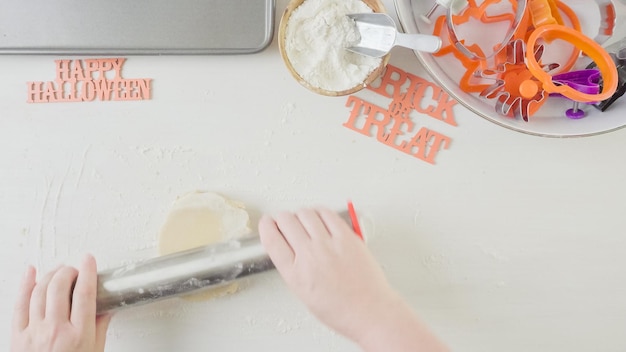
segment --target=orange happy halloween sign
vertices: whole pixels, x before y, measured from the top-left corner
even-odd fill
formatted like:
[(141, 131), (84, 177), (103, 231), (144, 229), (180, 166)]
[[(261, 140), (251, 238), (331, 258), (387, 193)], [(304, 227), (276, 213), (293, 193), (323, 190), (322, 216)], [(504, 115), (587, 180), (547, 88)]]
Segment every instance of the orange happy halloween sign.
[(147, 78), (133, 79), (126, 79), (122, 77), (122, 69), (126, 58), (104, 58), (102, 59), (66, 60), (55, 60), (56, 76), (54, 81), (27, 82), (27, 103), (36, 103), (67, 102), (112, 101), (145, 100), (149, 100), (151, 96), (151, 87), (152, 79)]

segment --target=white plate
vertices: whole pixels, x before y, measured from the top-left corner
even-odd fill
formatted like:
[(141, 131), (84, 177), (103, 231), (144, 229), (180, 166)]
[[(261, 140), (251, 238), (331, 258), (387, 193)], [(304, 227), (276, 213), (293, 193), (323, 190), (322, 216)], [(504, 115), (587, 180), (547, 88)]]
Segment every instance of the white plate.
[[(476, 94), (469, 94), (461, 90), (458, 85), (459, 80), (464, 72), (459, 62), (450, 55), (435, 57), (429, 54), (415, 52), (417, 57), (435, 81), (460, 103), (478, 115), (501, 126), (520, 132), (534, 135), (552, 137), (566, 137), (589, 136), (613, 131), (626, 126), (626, 94), (605, 111), (601, 112), (591, 105), (580, 104), (586, 112), (586, 117), (578, 120), (569, 119), (565, 115), (565, 111), (573, 106), (570, 100), (559, 98), (549, 97), (547, 102), (526, 122), (521, 119), (515, 119), (500, 115), (496, 111), (492, 100), (488, 100), (480, 97)], [(400, 23), (405, 33), (419, 33), (432, 34), (433, 25), (420, 20), (419, 16), (428, 12), (434, 1), (418, 0), (394, 0)], [(594, 2), (577, 0), (565, 0), (564, 2), (578, 13), (584, 12), (591, 13), (587, 18), (582, 18), (579, 14), (583, 32), (592, 38), (597, 34), (599, 23), (599, 12)], [(624, 30), (626, 26), (622, 25), (626, 12), (623, 3), (616, 2), (615, 6), (618, 18), (614, 36), (604, 44), (609, 45), (625, 37)], [(443, 15), (445, 10), (440, 7), (432, 18)], [(584, 57), (575, 68), (584, 68), (586, 64)]]

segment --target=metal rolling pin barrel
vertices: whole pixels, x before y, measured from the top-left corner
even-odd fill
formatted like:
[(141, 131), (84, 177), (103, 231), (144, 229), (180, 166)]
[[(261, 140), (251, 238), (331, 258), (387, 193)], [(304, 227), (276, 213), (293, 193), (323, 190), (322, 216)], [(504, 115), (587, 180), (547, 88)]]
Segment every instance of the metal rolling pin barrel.
[[(219, 286), (250, 275), (271, 270), (274, 266), (261, 243), (257, 234), (247, 237), (158, 257), (101, 272), (98, 275), (97, 308), (98, 314), (144, 304), (191, 293), (206, 288)], [(339, 213), (353, 228), (357, 229), (348, 212)], [(361, 230), (355, 230), (359, 235)], [(355, 214), (353, 220), (357, 222)]]
[(98, 276), (97, 309), (98, 314), (153, 302), (190, 293), (201, 289), (225, 284), (252, 274), (263, 272), (274, 268), (273, 264), (267, 254), (259, 240), (258, 236), (255, 236), (193, 249), (151, 259), (102, 272)]

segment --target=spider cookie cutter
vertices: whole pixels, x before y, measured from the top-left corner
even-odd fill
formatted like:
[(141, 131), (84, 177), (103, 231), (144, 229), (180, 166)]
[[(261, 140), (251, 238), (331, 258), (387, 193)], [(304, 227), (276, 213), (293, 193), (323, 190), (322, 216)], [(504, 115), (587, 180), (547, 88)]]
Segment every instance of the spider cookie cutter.
[(531, 34), (527, 42), (527, 46), (534, 47), (541, 40), (549, 43), (556, 39), (560, 39), (572, 44), (595, 62), (601, 74), (603, 83), (601, 91), (596, 94), (587, 94), (576, 90), (569, 86), (555, 83), (551, 74), (545, 71), (534, 55), (526, 51), (526, 63), (533, 76), (539, 80), (543, 85), (544, 89), (549, 93), (558, 93), (574, 101), (583, 102), (595, 102), (605, 100), (609, 98), (615, 93), (618, 83), (618, 76), (616, 67), (610, 55), (597, 43), (583, 34), (565, 26), (556, 24), (548, 24), (535, 29)]
[[(491, 70), (477, 71), (476, 75), (488, 79), (495, 75), (495, 83), (484, 90), (480, 93), (481, 97), (489, 99), (496, 99), (495, 109), (497, 113), (506, 116), (510, 116), (528, 121), (530, 116), (536, 112), (545, 102), (547, 96), (541, 84), (532, 74), (525, 65), (526, 45), (523, 40), (518, 39), (509, 43), (506, 48), (507, 61), (497, 66), (497, 70)], [(532, 51), (537, 60), (540, 60), (543, 50), (543, 46), (538, 46)], [(544, 65), (544, 69), (548, 70), (552, 70), (559, 66), (557, 64)]]

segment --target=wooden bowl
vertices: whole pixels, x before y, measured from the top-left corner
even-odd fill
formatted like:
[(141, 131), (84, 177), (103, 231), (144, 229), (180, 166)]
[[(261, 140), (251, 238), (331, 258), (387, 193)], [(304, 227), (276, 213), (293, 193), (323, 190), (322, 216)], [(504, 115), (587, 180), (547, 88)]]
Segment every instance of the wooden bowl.
[[(281, 56), (291, 75), (302, 85), (310, 90), (322, 95), (331, 96), (342, 96), (354, 93), (364, 88), (365, 86), (370, 84), (381, 75), (389, 60), (390, 55), (388, 54), (383, 57), (379, 66), (370, 73), (364, 81), (349, 89), (341, 91), (331, 91), (319, 88), (312, 85), (299, 75), (292, 65), (286, 52), (286, 30), (289, 19), (294, 10), (306, 0), (291, 0), (282, 15), (279, 26), (278, 33), (278, 43)], [(380, 0), (361, 0), (376, 13), (386, 13), (385, 8)]]

